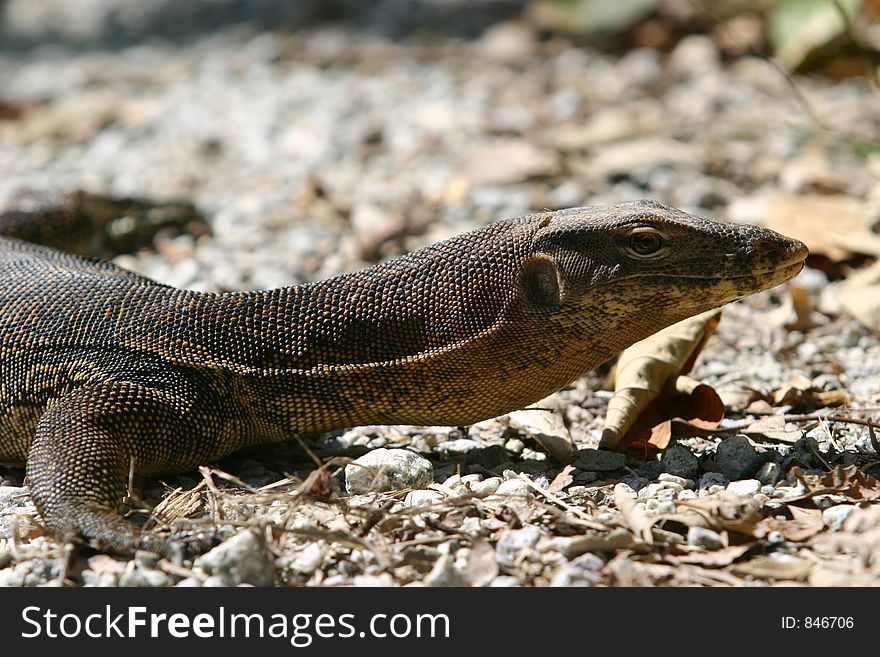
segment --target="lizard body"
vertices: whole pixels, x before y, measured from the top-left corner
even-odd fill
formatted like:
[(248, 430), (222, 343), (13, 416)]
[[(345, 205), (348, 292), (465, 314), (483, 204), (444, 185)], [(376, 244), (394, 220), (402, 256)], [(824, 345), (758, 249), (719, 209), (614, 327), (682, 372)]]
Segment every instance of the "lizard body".
[[(800, 243), (764, 229), (696, 218), (658, 203), (644, 201), (613, 206), (546, 212), (498, 222), (352, 274), (277, 290), (217, 294), (186, 291), (162, 285), (114, 266), (8, 237), (0, 239), (0, 460), (26, 463), (30, 491), (48, 529), (63, 539), (84, 539), (99, 549), (127, 553), (137, 548), (165, 550), (163, 539), (141, 532), (117, 514), (132, 463), (137, 475), (189, 470), (251, 444), (280, 441), (293, 435), (363, 424), (466, 424), (512, 411), (542, 398), (596, 367), (629, 345), (678, 320), (784, 282), (800, 271), (807, 249)], [(15, 234), (0, 221), (0, 233)]]

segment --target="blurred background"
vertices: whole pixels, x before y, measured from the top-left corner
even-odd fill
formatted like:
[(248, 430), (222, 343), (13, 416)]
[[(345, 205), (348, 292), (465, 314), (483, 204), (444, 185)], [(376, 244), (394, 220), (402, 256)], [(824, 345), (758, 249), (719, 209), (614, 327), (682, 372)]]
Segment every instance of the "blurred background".
[(273, 287), (349, 271), (495, 219), (542, 209), (653, 198), (699, 214), (764, 224), (807, 240), (815, 252), (810, 264), (832, 281), (846, 274), (840, 263), (858, 264), (878, 254), (874, 230), (880, 193), (880, 98), (877, 77), (880, 42), (880, 2), (874, 0), (379, 0), (7, 0), (0, 2), (0, 199), (9, 207), (23, 190), (86, 192), (110, 203), (135, 196), (147, 207), (172, 201), (191, 204), (192, 218), (119, 256), (118, 262), (168, 283), (207, 291)]

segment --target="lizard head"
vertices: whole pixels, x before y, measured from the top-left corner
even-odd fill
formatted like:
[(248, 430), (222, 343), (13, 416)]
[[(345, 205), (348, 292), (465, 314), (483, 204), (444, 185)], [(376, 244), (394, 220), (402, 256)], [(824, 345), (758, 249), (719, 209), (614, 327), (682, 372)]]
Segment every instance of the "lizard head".
[(794, 277), (802, 268), (808, 250), (801, 242), (760, 227), (723, 222), (697, 217), (653, 201), (640, 201), (605, 207), (575, 208), (541, 216), (533, 237), (531, 253), (524, 261), (520, 280), (523, 297), (533, 308), (566, 314), (589, 312), (595, 323), (597, 310), (620, 319), (621, 315), (654, 323), (656, 328), (778, 285)]

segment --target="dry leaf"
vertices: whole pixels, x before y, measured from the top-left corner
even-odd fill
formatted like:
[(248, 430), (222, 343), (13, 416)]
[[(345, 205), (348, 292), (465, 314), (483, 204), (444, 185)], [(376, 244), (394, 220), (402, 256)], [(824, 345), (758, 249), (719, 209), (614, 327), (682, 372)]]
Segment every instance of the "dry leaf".
[(773, 198), (769, 204), (765, 220), (765, 227), (805, 242), (812, 253), (822, 254), (833, 260), (847, 260), (854, 254), (880, 255), (880, 237), (871, 230), (876, 218), (876, 211), (859, 199), (847, 196), (808, 195), (788, 196), (781, 195)]
[(757, 557), (748, 561), (734, 565), (731, 570), (734, 574), (742, 576), (750, 576), (763, 579), (786, 580), (793, 580), (797, 581), (806, 579), (815, 562), (786, 555), (771, 555), (769, 556)]
[(640, 538), (649, 545), (653, 544), (653, 534), (651, 530), (653, 525), (659, 518), (649, 518), (644, 510), (636, 504), (637, 496), (629, 487), (623, 484), (616, 484), (614, 490), (614, 498), (615, 504), (622, 515), (625, 522), (634, 535)]
[(663, 557), (664, 561), (674, 565), (689, 564), (710, 567), (721, 567), (728, 566), (752, 548), (753, 542), (740, 545), (727, 547), (716, 550), (706, 551), (697, 551), (682, 555), (667, 555)]
[(576, 469), (570, 465), (566, 465), (556, 476), (546, 489), (546, 492), (551, 493), (557, 493), (573, 482), (573, 477), (570, 473)]
[(817, 509), (806, 509), (795, 506), (788, 506), (789, 510), (793, 516), (791, 520), (782, 520), (775, 518), (764, 518), (756, 527), (754, 533), (756, 537), (763, 538), (773, 531), (778, 531), (782, 533), (786, 540), (793, 542), (801, 542), (811, 537), (823, 529), (824, 522), (821, 510)]
[(679, 376), (654, 400), (644, 409), (622, 439), (617, 444), (617, 450), (640, 454), (646, 459), (663, 450), (668, 446), (673, 436), (680, 437), (693, 435), (679, 423), (674, 423), (671, 418), (680, 418), (688, 424), (704, 429), (712, 429), (717, 428), (724, 416), (724, 404), (714, 389), (686, 376)]
[(842, 308), (850, 315), (866, 327), (876, 332), (880, 332), (880, 260), (871, 266), (852, 275), (838, 287), (838, 300)]
[(468, 156), (464, 170), (467, 181), (472, 185), (500, 185), (521, 182), (533, 177), (551, 175), (558, 169), (556, 154), (552, 151), (540, 148), (525, 139), (509, 138), (479, 145)]
[(811, 494), (834, 493), (845, 496), (852, 502), (880, 500), (880, 481), (871, 475), (860, 470), (856, 464), (847, 466), (837, 466), (831, 470), (821, 475), (808, 474), (799, 467), (795, 466), (789, 471), (801, 481)]
[(120, 561), (106, 554), (97, 554), (88, 558), (89, 569), (98, 575), (109, 574), (121, 575), (127, 565), (124, 561)]
[[(576, 448), (560, 412), (551, 406), (559, 402), (549, 399), (535, 403), (536, 408), (515, 411), (508, 414), (508, 423), (511, 428), (525, 433), (531, 437), (552, 457), (560, 463), (567, 464), (574, 460), (576, 453)], [(549, 405), (552, 410), (545, 410)]]
[(862, 563), (855, 560), (848, 560), (844, 562), (829, 562), (817, 564), (809, 573), (808, 585), (812, 587), (860, 587), (877, 586), (880, 579), (876, 572), (870, 572)]
[(772, 401), (775, 406), (789, 405), (801, 407), (818, 408), (843, 404), (850, 400), (852, 396), (843, 389), (825, 391), (815, 388), (810, 380), (802, 376), (796, 376), (785, 385), (773, 392), (771, 396)]
[(781, 326), (789, 330), (796, 330), (805, 331), (819, 324), (814, 317), (814, 299), (809, 290), (793, 281), (787, 287), (787, 292), (780, 306), (766, 313), (765, 318), (768, 323), (774, 326)]
[(573, 537), (560, 547), (560, 550), (569, 560), (587, 552), (614, 552), (632, 547), (635, 541), (631, 532), (622, 528), (606, 532), (602, 532)]
[[(606, 449), (618, 449), (630, 429), (651, 403), (666, 391), (670, 397), (678, 393), (677, 385), (691, 388), (687, 394), (693, 395), (696, 386), (691, 386), (689, 378), (678, 383), (679, 376), (689, 371), (696, 357), (720, 320), (720, 311), (714, 310), (693, 317), (673, 325), (628, 348), (620, 355), (616, 368), (615, 393), (609, 402), (600, 447)], [(668, 443), (668, 429), (659, 429), (655, 438), (659, 444)], [(712, 396), (702, 391), (697, 393), (699, 406)], [(652, 428), (675, 416), (667, 414), (660, 420), (649, 423)], [(716, 403), (713, 399), (709, 404), (715, 412), (721, 403), (719, 398)]]
[(485, 538), (479, 537), (472, 541), (464, 574), (472, 587), (480, 587), (488, 585), (498, 574), (498, 565), (494, 548)]
[(754, 537), (756, 528), (763, 518), (757, 503), (751, 498), (745, 498), (726, 490), (702, 498), (689, 500), (675, 500), (676, 506), (683, 511), (667, 518), (677, 520), (689, 526), (698, 526), (707, 527), (717, 530), (726, 530)]
[(781, 415), (771, 415), (759, 419), (748, 427), (742, 430), (742, 433), (752, 438), (793, 444), (799, 440), (802, 436), (802, 431), (798, 430), (787, 431), (785, 418)]

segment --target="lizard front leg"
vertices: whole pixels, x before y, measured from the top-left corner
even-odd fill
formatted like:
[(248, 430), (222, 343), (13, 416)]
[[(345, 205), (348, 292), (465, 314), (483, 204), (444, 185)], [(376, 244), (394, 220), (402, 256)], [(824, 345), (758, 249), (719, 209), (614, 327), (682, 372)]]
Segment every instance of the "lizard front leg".
[(168, 465), (195, 467), (209, 456), (193, 446), (206, 446), (206, 440), (194, 440), (192, 421), (183, 403), (166, 392), (130, 382), (115, 382), (76, 389), (51, 405), (39, 420), (27, 463), (27, 474), (31, 495), (48, 529), (65, 541), (82, 541), (99, 550), (129, 555), (138, 549), (168, 554), (170, 547), (166, 539), (142, 532), (132, 523), (122, 518), (119, 511), (132, 465), (137, 473), (168, 472)]

